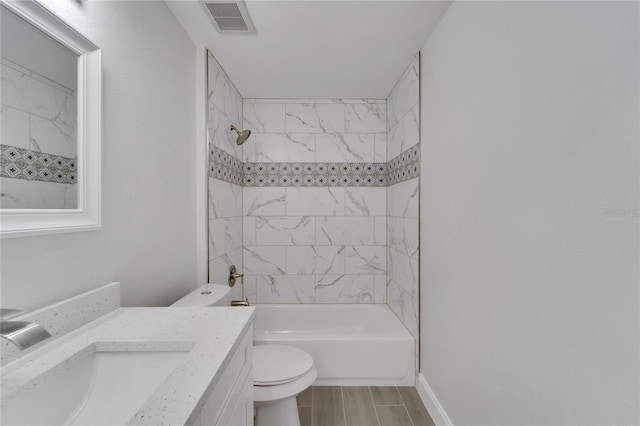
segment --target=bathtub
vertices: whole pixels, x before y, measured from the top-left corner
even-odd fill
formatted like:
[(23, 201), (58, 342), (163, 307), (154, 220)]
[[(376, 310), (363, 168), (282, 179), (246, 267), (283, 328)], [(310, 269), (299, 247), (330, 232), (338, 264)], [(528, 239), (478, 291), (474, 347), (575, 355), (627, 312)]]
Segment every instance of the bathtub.
[(314, 305), (256, 305), (256, 315), (254, 323), (254, 344), (282, 344), (297, 347), (306, 351), (313, 357), (318, 373), (317, 385), (337, 385), (360, 386), (364, 385), (387, 386), (415, 386), (415, 365), (414, 338), (390, 309), (386, 305), (344, 304), (316, 304)]

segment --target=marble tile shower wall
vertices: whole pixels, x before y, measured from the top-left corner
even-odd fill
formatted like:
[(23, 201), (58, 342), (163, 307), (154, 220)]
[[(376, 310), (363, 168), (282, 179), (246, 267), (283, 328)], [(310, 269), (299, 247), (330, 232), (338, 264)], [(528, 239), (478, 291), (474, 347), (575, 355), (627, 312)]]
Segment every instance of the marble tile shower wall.
[[(227, 163), (239, 162), (242, 158), (242, 148), (235, 143), (235, 139), (229, 129), (231, 123), (240, 128), (242, 121), (242, 97), (209, 51), (208, 56), (208, 71), (207, 106), (208, 110), (207, 127), (210, 151), (209, 192), (209, 283), (226, 283), (230, 264), (236, 265), (239, 271), (243, 271), (242, 236), (243, 215), (242, 204), (242, 190), (241, 181), (217, 178), (214, 166), (216, 162), (215, 156), (224, 157)], [(232, 291), (232, 298), (240, 298), (241, 286), (235, 286)]]
[(2, 103), (0, 109), (2, 126), (0, 136), (0, 179), (2, 186), (1, 208), (75, 208), (77, 201), (76, 177), (77, 173), (76, 122), (76, 99), (74, 90), (66, 87), (3, 57), (1, 63)]
[[(387, 200), (387, 303), (418, 341), (419, 335), (419, 242), (419, 180), (417, 172), (408, 179), (390, 185), (386, 190)], [(397, 84), (388, 99), (388, 148), (387, 155), (390, 160), (403, 153), (415, 152), (418, 157), (419, 145), (419, 57), (416, 57)]]
[[(357, 185), (320, 185), (244, 186), (243, 191), (245, 288), (251, 301), (259, 303), (386, 303), (386, 187), (375, 182), (357, 182)], [(302, 163), (318, 165), (322, 163), (385, 163), (387, 159), (386, 132), (386, 101), (354, 100), (286, 100), (244, 99), (244, 127), (252, 131), (251, 142), (244, 145), (243, 159), (244, 163)]]

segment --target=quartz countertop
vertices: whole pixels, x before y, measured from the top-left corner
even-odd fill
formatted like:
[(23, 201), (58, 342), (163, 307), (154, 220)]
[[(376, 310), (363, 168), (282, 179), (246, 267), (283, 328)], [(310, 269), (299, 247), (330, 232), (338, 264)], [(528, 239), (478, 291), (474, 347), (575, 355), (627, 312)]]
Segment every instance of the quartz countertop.
[(177, 425), (190, 424), (196, 419), (213, 388), (216, 384), (245, 332), (252, 323), (255, 308), (221, 307), (193, 308), (189, 307), (169, 307), (165, 308), (120, 308), (6, 365), (3, 369), (1, 379), (3, 397), (17, 390), (24, 391), (25, 387), (37, 386), (38, 377), (64, 361), (80, 355), (93, 345), (99, 350), (139, 351), (143, 350), (188, 351), (185, 358), (127, 423), (141, 425)]

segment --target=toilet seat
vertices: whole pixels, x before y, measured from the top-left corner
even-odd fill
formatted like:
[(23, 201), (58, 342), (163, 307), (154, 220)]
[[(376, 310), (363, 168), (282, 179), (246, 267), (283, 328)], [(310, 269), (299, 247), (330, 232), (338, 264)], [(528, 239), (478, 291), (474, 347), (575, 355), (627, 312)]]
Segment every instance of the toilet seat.
[(254, 386), (264, 387), (281, 385), (295, 381), (303, 377), (313, 369), (313, 360), (309, 354), (297, 348), (281, 345), (270, 344), (254, 346), (254, 356), (253, 360), (254, 378), (253, 380)]

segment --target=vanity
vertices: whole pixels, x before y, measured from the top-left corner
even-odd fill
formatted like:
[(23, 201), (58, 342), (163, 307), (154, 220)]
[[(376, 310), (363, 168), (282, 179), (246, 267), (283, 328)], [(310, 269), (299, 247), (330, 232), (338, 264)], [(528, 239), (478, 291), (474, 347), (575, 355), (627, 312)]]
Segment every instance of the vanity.
[(122, 424), (145, 425), (253, 425), (252, 330), (254, 308), (181, 308), (119, 308), (7, 364), (2, 371), (2, 424)]

